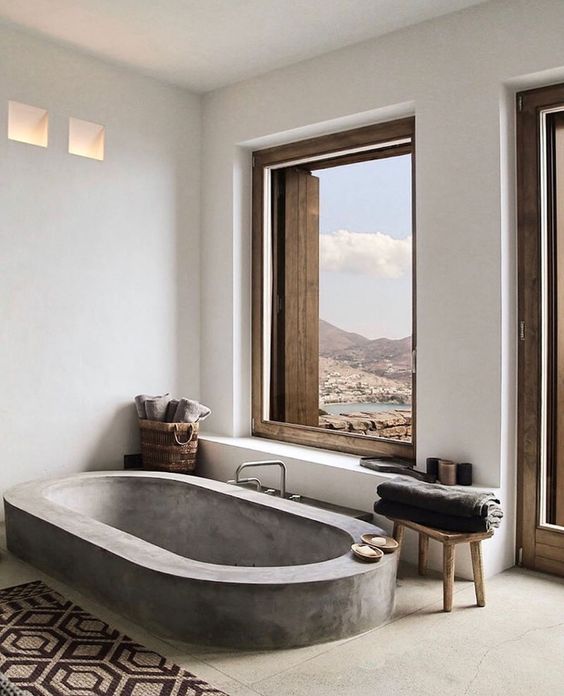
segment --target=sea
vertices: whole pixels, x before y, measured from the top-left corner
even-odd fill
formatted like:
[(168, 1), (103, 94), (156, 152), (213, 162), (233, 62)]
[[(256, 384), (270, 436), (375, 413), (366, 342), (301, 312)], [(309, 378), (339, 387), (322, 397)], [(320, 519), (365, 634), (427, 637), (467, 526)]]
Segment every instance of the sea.
[(410, 411), (412, 408), (411, 404), (385, 403), (380, 402), (378, 403), (346, 403), (320, 404), (320, 408), (330, 414), (344, 414), (354, 412), (379, 412), (395, 410)]

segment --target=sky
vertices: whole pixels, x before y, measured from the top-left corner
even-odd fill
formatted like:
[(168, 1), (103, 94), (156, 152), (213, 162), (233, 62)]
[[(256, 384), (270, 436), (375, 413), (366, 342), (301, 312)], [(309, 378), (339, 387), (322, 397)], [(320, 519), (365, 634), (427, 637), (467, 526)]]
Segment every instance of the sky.
[(312, 173), (320, 179), (320, 317), (345, 330), (361, 334), (369, 338), (401, 338), (411, 335), (411, 156), (405, 155), (396, 157), (319, 170)]

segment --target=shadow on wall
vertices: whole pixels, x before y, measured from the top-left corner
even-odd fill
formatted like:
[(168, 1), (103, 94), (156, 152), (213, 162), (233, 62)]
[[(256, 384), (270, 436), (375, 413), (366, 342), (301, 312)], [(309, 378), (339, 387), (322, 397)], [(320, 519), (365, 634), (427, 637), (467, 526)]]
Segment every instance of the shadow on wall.
[(135, 453), (140, 451), (138, 420), (135, 405), (128, 402), (117, 407), (110, 417), (106, 426), (100, 429), (101, 435), (93, 444), (91, 452), (86, 461), (86, 469), (91, 471), (98, 470), (123, 469), (123, 455), (127, 453)]

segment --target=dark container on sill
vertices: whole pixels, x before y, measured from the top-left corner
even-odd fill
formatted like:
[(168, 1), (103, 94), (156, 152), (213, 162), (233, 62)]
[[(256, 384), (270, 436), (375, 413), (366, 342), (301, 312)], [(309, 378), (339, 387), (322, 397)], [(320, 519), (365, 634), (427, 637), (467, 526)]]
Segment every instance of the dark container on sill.
[(426, 473), (432, 477), (438, 480), (438, 472), (439, 458), (431, 457), (426, 458)]
[(459, 463), (457, 466), (457, 484), (465, 486), (471, 486), (473, 478), (472, 473), (472, 463)]

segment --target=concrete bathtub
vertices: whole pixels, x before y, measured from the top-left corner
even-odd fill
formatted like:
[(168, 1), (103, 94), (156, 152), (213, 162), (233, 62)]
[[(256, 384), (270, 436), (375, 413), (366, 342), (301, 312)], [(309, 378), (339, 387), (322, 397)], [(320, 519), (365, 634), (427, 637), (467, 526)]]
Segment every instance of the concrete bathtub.
[(243, 648), (279, 648), (333, 640), (363, 632), (387, 620), (393, 608), (398, 554), (387, 555), (377, 564), (368, 564), (353, 558), (349, 546), (365, 532), (383, 532), (369, 523), (210, 480), (190, 476), (143, 472), (94, 472), (56, 480), (21, 484), (4, 494), (8, 548), (24, 560), (82, 590), (155, 632), (184, 641)]

